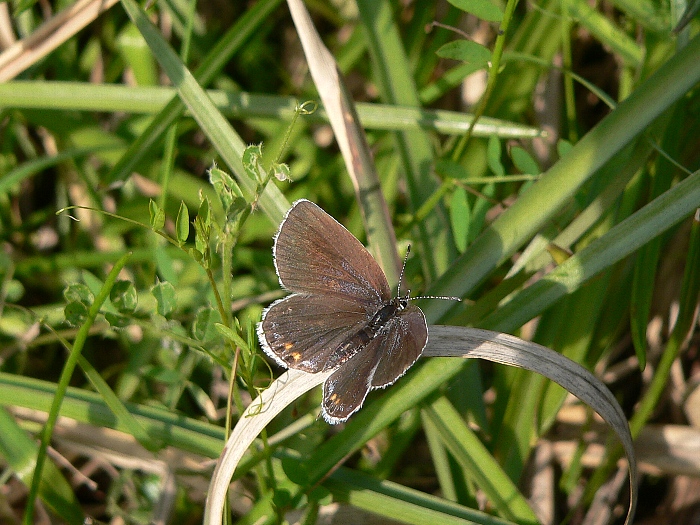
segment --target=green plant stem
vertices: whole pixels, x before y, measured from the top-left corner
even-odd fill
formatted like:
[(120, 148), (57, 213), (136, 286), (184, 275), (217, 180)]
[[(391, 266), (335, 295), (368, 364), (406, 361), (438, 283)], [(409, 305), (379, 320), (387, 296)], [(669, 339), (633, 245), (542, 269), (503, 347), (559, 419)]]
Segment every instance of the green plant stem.
[[(563, 77), (564, 95), (564, 108), (567, 124), (567, 129), (568, 139), (572, 144), (578, 142), (578, 138), (574, 85), (574, 78), (566, 73)], [(563, 0), (562, 10), (562, 23), (561, 27), (562, 35), (562, 69), (568, 71), (572, 71), (571, 36), (571, 27), (572, 27), (568, 4), (572, 0)]]
[(473, 132), (474, 127), (484, 112), (494, 88), (498, 77), (507, 34), (510, 22), (512, 19), (518, 0), (508, 0), (503, 18), (495, 44), (488, 76), (486, 89), (480, 101), (476, 111), (467, 131), (460, 139), (452, 155), (452, 160), (456, 162), (460, 159)]
[(23, 521), (24, 525), (33, 525), (34, 503), (37, 496), (48, 447), (60, 410), (62, 402), (66, 394), (67, 388), (88, 336), (90, 328), (99, 312), (102, 305), (107, 299), (119, 273), (125, 265), (131, 254), (127, 253), (118, 260), (109, 273), (102, 288), (90, 308), (86, 319), (77, 334), (59, 380), (48, 417), (41, 434), (41, 441), (27, 502), (27, 506)]

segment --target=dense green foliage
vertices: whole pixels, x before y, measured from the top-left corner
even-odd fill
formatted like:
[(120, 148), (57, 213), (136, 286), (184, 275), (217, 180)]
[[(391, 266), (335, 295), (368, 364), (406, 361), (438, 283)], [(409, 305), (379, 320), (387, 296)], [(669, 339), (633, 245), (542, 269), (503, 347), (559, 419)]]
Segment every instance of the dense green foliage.
[[(679, 27), (678, 2), (610, 0), (593, 9), (587, 0), (403, 2), (391, 1), (307, 2), (313, 21), (337, 63), (366, 134), (379, 186), (361, 170), (352, 181), (328, 124), (332, 109), (323, 110), (287, 6), (279, 0), (251, 2), (160, 2), (143, 6), (124, 0), (99, 15), (67, 14), (56, 30), (40, 31), (48, 12), (68, 13), (69, 3), (14, 2), (0, 23), (32, 45), (9, 47), (0, 56), (0, 454), (14, 511), (23, 515), (35, 465), (43, 474), (33, 482), (43, 508), (68, 523), (122, 516), (128, 523), (199, 522), (212, 466), (232, 425), (277, 373), (259, 352), (254, 327), (267, 303), (282, 296), (270, 251), (274, 232), (290, 202), (303, 197), (318, 203), (370, 246), (379, 261), (392, 261), (411, 244), (404, 285), (414, 295), (459, 295), (465, 302), (421, 301), (429, 322), (479, 327), (513, 333), (551, 348), (603, 376), (629, 417), (635, 438), (649, 422), (682, 424), (699, 345), (696, 314), (700, 284), (700, 179), (700, 39), (697, 19)], [(558, 482), (548, 487), (557, 523), (570, 513), (575, 524), (613, 470), (619, 451), (610, 443), (608, 456), (586, 463), (584, 429), (594, 428), (596, 441), (607, 442), (590, 415), (565, 425), (560, 414), (574, 405), (562, 388), (528, 371), (425, 358), (392, 388), (370, 394), (365, 409), (343, 426), (331, 427), (318, 418), (320, 393), (314, 389), (276, 418), (238, 468), (231, 490), (231, 513), (239, 523), (276, 523), (298, 510), (310, 524), (334, 501), (406, 523), (535, 523), (543, 517), (524, 498), (542, 481), (528, 469), (540, 440), (570, 443)], [(392, 238), (391, 227), (365, 199), (364, 183), (380, 189), (398, 238), (396, 247), (377, 239)], [(606, 487), (611, 501), (626, 509), (626, 487)], [(678, 367), (674, 395), (667, 396), (671, 366)], [(75, 467), (93, 481), (80, 485), (71, 478)], [(63, 461), (45, 452), (51, 435)], [(399, 269), (389, 264), (387, 274), (394, 285)], [(663, 493), (646, 502), (650, 513)]]

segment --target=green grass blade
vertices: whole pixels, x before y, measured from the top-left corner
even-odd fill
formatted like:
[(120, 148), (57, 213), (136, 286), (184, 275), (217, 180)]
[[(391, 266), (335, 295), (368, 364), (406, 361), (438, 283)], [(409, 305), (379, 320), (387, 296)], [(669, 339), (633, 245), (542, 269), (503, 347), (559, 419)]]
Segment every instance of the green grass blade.
[[(508, 209), (485, 230), (472, 245), (429, 290), (430, 295), (464, 295), (480, 283), (497, 267), (527, 241), (571, 199), (577, 189), (601, 167), (629, 143), (660, 114), (680, 98), (700, 80), (700, 62), (696, 59), (700, 52), (700, 37), (696, 37), (657, 71), (611, 113), (577, 143), (568, 154), (557, 162)], [(433, 301), (425, 305), (424, 312), (433, 323), (453, 307), (445, 301)]]
[[(255, 191), (255, 182), (247, 176), (242, 164), (242, 156), (246, 145), (240, 137), (216, 108), (190, 72), (152, 24), (137, 4), (130, 0), (123, 0), (122, 3), (127, 13), (139, 29), (162, 66), (178, 90), (180, 96), (204, 132), (232, 171), (240, 185), (251, 194)], [(261, 207), (274, 224), (280, 223), (290, 204), (275, 186), (270, 183), (260, 200)]]
[[(164, 86), (133, 87), (114, 84), (92, 84), (81, 82), (59, 81), (32, 81), (18, 80), (0, 84), (0, 98), (7, 107), (39, 109), (120, 112), (161, 115), (166, 109), (159, 110), (160, 106), (170, 105), (177, 92), (175, 88)], [(462, 134), (468, 129), (473, 117), (469, 114), (444, 110), (370, 103), (357, 103), (357, 111), (364, 128), (382, 130), (431, 130), (447, 134)], [(291, 121), (295, 114), (295, 109), (298, 102), (297, 98), (242, 92), (237, 92), (209, 89), (206, 93), (220, 112), (227, 117), (242, 119), (253, 118), (266, 118)], [(474, 136), (527, 139), (541, 136), (542, 132), (538, 128), (494, 118), (482, 117), (474, 128)], [(321, 106), (316, 112), (304, 117), (307, 122), (329, 122), (325, 109)], [(130, 147), (128, 151), (138, 156)], [(183, 104), (177, 99), (177, 105)]]
[[(416, 107), (420, 105), (416, 89), (389, 2), (385, 0), (361, 0), (358, 5), (368, 39), (368, 47), (377, 72), (377, 82), (385, 100), (390, 103), (403, 106)], [(437, 181), (433, 178), (430, 170), (433, 160), (433, 153), (427, 136), (422, 131), (407, 131), (394, 134), (408, 187), (413, 212), (417, 211), (424, 202), (428, 200), (438, 187)], [(442, 206), (438, 206), (428, 217), (417, 226), (416, 242), (427, 279), (432, 280), (441, 274), (455, 253), (449, 234), (449, 221)]]
[[(13, 470), (26, 486), (30, 485), (39, 447), (15, 421), (10, 413), (0, 405), (0, 454), (4, 459), (8, 467)], [(84, 515), (77, 501), (70, 485), (62, 475), (58, 468), (52, 463), (48, 463), (43, 471), (39, 488), (39, 494), (43, 502), (58, 516), (66, 522), (75, 525), (83, 523)]]
[(700, 199), (700, 172), (697, 172), (672, 188), (637, 212), (614, 227), (605, 235), (597, 239), (573, 256), (544, 278), (521, 292), (496, 312), (484, 320), (484, 325), (492, 329), (508, 331), (520, 326), (553, 304), (563, 296), (577, 289), (590, 278), (629, 255), (655, 237), (662, 233), (693, 213)]
[(340, 468), (323, 484), (332, 491), (337, 499), (380, 515), (412, 525), (458, 524), (505, 525), (512, 523), (484, 513), (458, 505), (436, 497), (387, 481), (378, 480), (346, 468)]
[[(258, 2), (241, 17), (217, 43), (215, 47), (209, 52), (195, 73), (195, 78), (205, 86), (210, 83), (216, 75), (247, 40), (253, 32), (282, 0), (269, 0), (264, 2)], [(126, 178), (140, 161), (151, 151), (166, 132), (182, 114), (186, 105), (178, 98), (172, 98), (128, 149), (106, 178), (108, 183)]]
[(478, 487), (483, 491), (500, 515), (507, 519), (520, 523), (538, 523), (537, 518), (527, 502), (518, 489), (487, 449), (464, 422), (458, 413), (445, 397), (440, 397), (425, 409), (426, 414), (438, 431), (444, 444), (465, 470), (468, 477), (474, 479)]

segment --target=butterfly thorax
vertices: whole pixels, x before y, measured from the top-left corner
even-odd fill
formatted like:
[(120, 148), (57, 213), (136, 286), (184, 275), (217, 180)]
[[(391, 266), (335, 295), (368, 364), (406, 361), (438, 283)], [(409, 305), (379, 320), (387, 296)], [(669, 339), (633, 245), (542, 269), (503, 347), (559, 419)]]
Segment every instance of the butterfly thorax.
[(397, 297), (381, 307), (369, 322), (367, 327), (362, 330), (371, 333), (370, 339), (375, 336), (378, 331), (393, 317), (395, 316), (397, 312), (403, 309), (407, 306), (407, 298)]
[(367, 324), (351, 336), (338, 346), (337, 350), (333, 353), (324, 369), (332, 369), (342, 364), (362, 350), (369, 342), (377, 336), (386, 325), (396, 314), (407, 306), (408, 300), (403, 297), (396, 297), (382, 306)]

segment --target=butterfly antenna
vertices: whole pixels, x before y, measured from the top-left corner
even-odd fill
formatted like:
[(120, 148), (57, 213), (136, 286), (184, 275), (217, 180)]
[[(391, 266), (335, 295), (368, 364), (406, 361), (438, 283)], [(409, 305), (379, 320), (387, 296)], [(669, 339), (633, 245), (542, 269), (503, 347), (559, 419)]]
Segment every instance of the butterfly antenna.
[(407, 247), (406, 255), (405, 255), (403, 263), (398, 282), (398, 285), (397, 292), (400, 297), (402, 282), (407, 261), (410, 251), (411, 246), (410, 243)]
[[(462, 300), (461, 298), (452, 296), (421, 296), (410, 298), (410, 289), (407, 293), (406, 298), (411, 300), (411, 301), (419, 299), (430, 299), (451, 300), (461, 302)], [(398, 289), (399, 296), (407, 260), (410, 253), (411, 244), (407, 245), (407, 249), (402, 268), (399, 278)]]
[(462, 302), (462, 299), (458, 297), (452, 296), (419, 296), (411, 298), (411, 300), (424, 299), (431, 299), (450, 300), (455, 301)]

